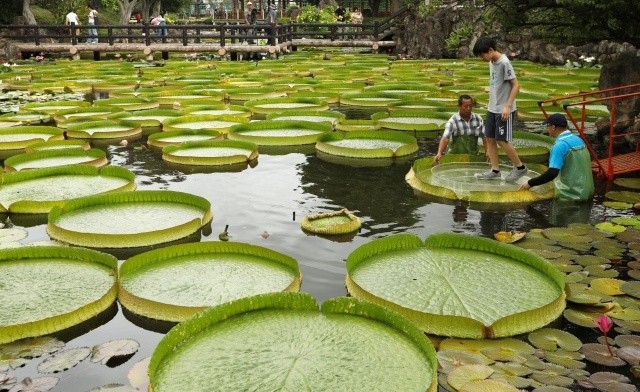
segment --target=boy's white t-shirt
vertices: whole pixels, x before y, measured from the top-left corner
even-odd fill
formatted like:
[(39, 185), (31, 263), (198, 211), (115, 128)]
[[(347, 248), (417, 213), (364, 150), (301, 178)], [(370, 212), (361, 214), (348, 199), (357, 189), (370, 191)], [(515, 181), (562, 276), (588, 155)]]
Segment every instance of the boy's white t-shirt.
[(91, 24), (95, 23), (95, 19), (97, 16), (97, 11), (95, 10), (91, 10), (88, 15), (88, 20), (89, 24)]

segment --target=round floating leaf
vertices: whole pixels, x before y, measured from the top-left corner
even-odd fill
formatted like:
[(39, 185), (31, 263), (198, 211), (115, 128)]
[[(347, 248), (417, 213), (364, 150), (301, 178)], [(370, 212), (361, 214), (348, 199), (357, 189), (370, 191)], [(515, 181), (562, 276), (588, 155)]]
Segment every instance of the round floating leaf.
[(597, 278), (599, 279), (594, 279), (590, 282), (590, 286), (594, 289), (603, 294), (608, 296), (621, 295), (625, 293), (621, 290), (621, 286), (625, 281), (615, 279), (603, 278)]
[(466, 384), (470, 382), (487, 379), (494, 371), (492, 368), (486, 365), (476, 364), (472, 365), (462, 365), (452, 370), (447, 376), (447, 381), (450, 386), (457, 390), (461, 389)]
[(27, 377), (17, 384), (12, 387), (9, 391), (12, 392), (32, 392), (49, 391), (55, 387), (59, 381), (59, 377), (46, 376), (44, 377), (39, 377), (33, 378)]
[(255, 143), (259, 146), (293, 146), (311, 144), (315, 144), (318, 139), (322, 134), (332, 132), (332, 125), (325, 123), (321, 123), (298, 121), (262, 121), (233, 126), (228, 134), (228, 138), (234, 140), (240, 140)]
[(488, 358), (479, 352), (474, 352), (452, 349), (446, 349), (440, 348), (437, 353), (438, 362), (441, 368), (440, 372), (447, 374), (457, 367), (465, 365), (479, 364), (488, 365), (494, 363), (494, 361)]
[(494, 233), (494, 238), (499, 241), (505, 243), (513, 243), (518, 241), (525, 237), (526, 233), (524, 232), (514, 232), (500, 231), (502, 232), (498, 232)]
[(585, 357), (588, 361), (607, 366), (622, 366), (626, 364), (623, 360), (615, 356), (616, 350), (614, 347), (610, 347), (614, 355), (613, 357), (609, 352), (609, 350), (606, 345), (601, 344), (597, 343), (587, 343), (583, 345), (580, 351)]
[(64, 347), (65, 343), (55, 338), (48, 336), (44, 336), (38, 337), (17, 340), (0, 346), (0, 357), (8, 356), (9, 357), (29, 358), (34, 358), (55, 352)]
[(45, 335), (75, 325), (92, 317), (106, 309), (114, 302), (117, 291), (115, 273), (117, 261), (114, 257), (85, 249), (65, 247), (46, 247), (24, 247), (0, 250), (0, 296), (3, 300), (3, 305), (0, 309), (0, 344), (31, 336)]
[(435, 350), (425, 335), (407, 320), (387, 309), (351, 298), (338, 298), (325, 301), (319, 313), (311, 295), (299, 293), (278, 293), (250, 297), (211, 308), (176, 326), (161, 341), (153, 354), (149, 369), (152, 389), (156, 392), (183, 390), (194, 391), (209, 391), (212, 384), (232, 390), (273, 389), (301, 390), (305, 389), (365, 391), (380, 389), (399, 391), (424, 391), (435, 392), (437, 388)]
[(133, 121), (119, 120), (102, 120), (98, 121), (83, 121), (67, 125), (67, 134), (69, 138), (78, 139), (87, 139), (93, 142), (102, 142), (109, 143), (124, 140), (135, 140), (140, 138), (142, 134), (142, 129), (139, 123)]
[(71, 149), (57, 149), (42, 151), (38, 151), (16, 155), (5, 160), (5, 172), (11, 172), (26, 169), (33, 169), (59, 166), (77, 164), (89, 164), (96, 167), (102, 167), (108, 163), (105, 152), (99, 149), (84, 150), (79, 148)]
[[(478, 338), (508, 336), (542, 327), (558, 317), (564, 308), (565, 297), (563, 275), (542, 258), (519, 248), (487, 239), (457, 234), (443, 233), (430, 236), (424, 244), (414, 235), (395, 235), (376, 240), (355, 250), (347, 259), (347, 287), (351, 295), (383, 304), (404, 314), (427, 332), (441, 335)], [(525, 290), (521, 290), (516, 282), (521, 282)]]
[(632, 189), (640, 189), (640, 179), (638, 178), (624, 177), (614, 178), (614, 184), (615, 184), (622, 187)]
[(139, 345), (137, 341), (130, 339), (121, 339), (117, 340), (114, 340), (94, 346), (91, 350), (91, 362), (105, 364), (111, 359), (115, 357), (119, 357), (131, 355), (137, 352)]
[(623, 282), (620, 286), (620, 290), (624, 293), (631, 296), (636, 298), (640, 298), (640, 282), (636, 281), (629, 281), (627, 282)]
[(0, 243), (3, 243), (19, 241), (27, 237), (29, 233), (24, 228), (18, 227), (14, 227), (10, 228), (4, 228), (0, 229)]
[(89, 356), (91, 352), (91, 349), (87, 347), (79, 347), (58, 352), (47, 358), (38, 365), (38, 372), (43, 373), (55, 373), (67, 370), (75, 366)]
[(627, 210), (632, 208), (634, 204), (624, 202), (612, 201), (604, 201), (603, 204), (605, 207), (618, 210)]
[(566, 319), (570, 322), (577, 325), (593, 329), (594, 325), (593, 321), (597, 319), (602, 314), (598, 313), (586, 312), (575, 309), (566, 309), (563, 314)]
[(321, 213), (305, 216), (301, 222), (302, 229), (313, 233), (330, 235), (351, 233), (358, 230), (361, 226), (360, 219), (351, 212), (344, 208), (338, 211)]
[(185, 142), (191, 142), (212, 140), (219, 139), (223, 137), (220, 132), (212, 130), (181, 130), (177, 131), (168, 131), (156, 133), (149, 135), (147, 142), (149, 146), (159, 148), (171, 145), (178, 145)]
[(128, 373), (127, 377), (132, 386), (137, 389), (141, 391), (148, 390), (149, 382), (148, 369), (151, 357), (149, 356), (137, 362), (131, 369)]
[(53, 207), (62, 205), (69, 199), (101, 193), (129, 190), (133, 190), (136, 186), (134, 174), (128, 170), (117, 166), (106, 166), (100, 169), (89, 165), (73, 165), (48, 168), (27, 170), (18, 172), (4, 174), (2, 177), (3, 185), (0, 189), (0, 211), (29, 214), (48, 213)]
[(572, 385), (574, 382), (574, 380), (568, 376), (570, 370), (562, 366), (550, 363), (546, 363), (543, 370), (537, 370), (533, 372), (530, 377), (535, 380), (544, 384), (560, 386), (566, 387)]
[(225, 115), (221, 116), (205, 115), (183, 115), (185, 116), (176, 117), (165, 120), (162, 125), (163, 131), (205, 130), (210, 131), (216, 131), (222, 134), (228, 133), (231, 128), (236, 125), (248, 123), (249, 121), (247, 117)]
[(626, 228), (625, 226), (617, 225), (613, 223), (607, 222), (602, 222), (597, 224), (596, 223), (595, 227), (600, 230), (605, 231), (612, 233), (620, 233), (625, 232)]
[(49, 126), (16, 126), (9, 128), (0, 128), (0, 159), (5, 159), (11, 156), (22, 153), (30, 146), (36, 144), (51, 140), (63, 140), (62, 130), (58, 128)]
[(316, 146), (316, 150), (326, 154), (344, 157), (359, 158), (390, 158), (411, 155), (418, 151), (417, 139), (412, 136), (401, 133), (389, 131), (353, 131), (343, 135), (340, 133), (328, 133), (319, 137)]
[[(79, 246), (109, 248), (121, 248), (147, 246), (181, 239), (198, 232), (203, 226), (212, 220), (211, 206), (209, 201), (201, 197), (185, 193), (172, 191), (138, 191), (106, 194), (74, 199), (65, 203), (63, 207), (54, 207), (48, 215), (47, 233), (54, 239)], [(124, 221), (121, 217), (128, 217)]]
[(296, 111), (305, 110), (309, 112), (323, 111), (328, 109), (327, 102), (316, 98), (273, 98), (269, 99), (260, 99), (248, 101), (243, 104), (255, 113), (286, 113), (290, 111)]
[(549, 351), (554, 351), (561, 348), (567, 351), (578, 351), (582, 345), (582, 342), (574, 335), (568, 332), (552, 328), (542, 328), (528, 334), (528, 341), (536, 347)]
[(505, 382), (499, 380), (489, 379), (485, 379), (487, 380), (476, 381), (465, 384), (458, 392), (519, 392), (519, 390)]
[(184, 142), (179, 145), (170, 145), (163, 148), (162, 160), (169, 162), (184, 165), (213, 166), (230, 165), (252, 161), (258, 158), (258, 146), (253, 143), (235, 140), (210, 140), (206, 141), (198, 141)]
[(138, 390), (122, 384), (108, 384), (103, 386), (91, 389), (89, 392), (137, 392)]
[(583, 355), (577, 352), (573, 351), (568, 351), (561, 349), (554, 351), (545, 351), (545, 358), (548, 362), (565, 367), (571, 369), (582, 369), (586, 367), (586, 363), (581, 360), (585, 357)]
[(637, 390), (634, 385), (629, 384), (630, 381), (627, 377), (617, 373), (607, 372), (596, 372), (589, 377), (589, 381), (599, 390), (605, 392), (636, 392)]
[(151, 318), (172, 321), (181, 321), (206, 308), (241, 298), (269, 292), (288, 291), (296, 291), (300, 288), (301, 276), (296, 260), (272, 250), (247, 244), (230, 242), (208, 242), (176, 245), (139, 254), (125, 261), (120, 268), (119, 284), (120, 288), (119, 299), (123, 306), (136, 313)]
[(610, 191), (605, 194), (605, 198), (616, 201), (625, 202), (633, 204), (640, 202), (640, 192), (622, 191)]
[(627, 347), (622, 347), (617, 350), (616, 353), (617, 356), (625, 361), (632, 366), (640, 366), (640, 346), (625, 346)]

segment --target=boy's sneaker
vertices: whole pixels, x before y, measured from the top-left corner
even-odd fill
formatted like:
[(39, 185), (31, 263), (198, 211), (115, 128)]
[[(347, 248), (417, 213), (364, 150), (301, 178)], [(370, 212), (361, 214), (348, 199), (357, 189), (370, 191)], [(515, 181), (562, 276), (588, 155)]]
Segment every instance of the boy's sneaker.
[(505, 181), (508, 182), (514, 182), (527, 173), (528, 171), (526, 165), (523, 169), (519, 169), (515, 167), (513, 168), (509, 174), (505, 177)]
[(487, 172), (476, 174), (475, 177), (476, 179), (485, 180), (501, 180), (501, 176), (500, 172), (495, 172), (492, 170), (485, 171)]

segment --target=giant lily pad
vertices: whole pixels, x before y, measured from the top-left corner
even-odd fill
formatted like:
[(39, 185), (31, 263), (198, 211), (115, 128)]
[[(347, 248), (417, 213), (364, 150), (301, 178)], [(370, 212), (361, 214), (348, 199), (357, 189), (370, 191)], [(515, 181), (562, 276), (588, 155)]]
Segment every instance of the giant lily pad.
[(296, 291), (300, 288), (301, 276), (296, 260), (271, 250), (253, 245), (230, 242), (208, 242), (195, 244), (185, 244), (154, 250), (137, 255), (124, 262), (120, 269), (119, 284), (120, 290), (119, 295), (120, 303), (133, 312), (151, 318), (172, 321), (181, 321), (208, 307), (217, 305), (244, 297), (271, 292), (284, 291)]
[(332, 131), (332, 125), (325, 123), (319, 123), (304, 121), (262, 121), (234, 126), (228, 134), (228, 138), (234, 140), (241, 140), (255, 143), (259, 146), (292, 146), (310, 144), (314, 144), (321, 135)]
[(65, 247), (43, 247), (25, 247), (0, 250), (0, 297), (4, 299), (0, 312), (0, 344), (9, 342), (27, 337), (44, 335), (70, 327), (88, 319), (107, 309), (115, 300), (117, 291), (116, 280), (117, 259), (111, 256), (86, 249)]
[(257, 159), (258, 155), (257, 145), (253, 143), (236, 140), (212, 140), (206, 141), (185, 142), (179, 145), (172, 145), (164, 147), (162, 158), (165, 161), (183, 165), (216, 166), (244, 163)]
[[(548, 159), (551, 146), (555, 143), (555, 139), (549, 136), (542, 135), (528, 132), (517, 131), (513, 133), (513, 138), (512, 142), (523, 162), (546, 163)], [(503, 149), (499, 149), (499, 153), (503, 158), (507, 158)], [(484, 156), (484, 147), (479, 146), (479, 150)]]
[(456, 234), (444, 233), (430, 236), (424, 244), (417, 236), (405, 234), (391, 236), (373, 241), (358, 248), (347, 259), (347, 289), (354, 297), (367, 299), (394, 309), (407, 316), (426, 332), (440, 335), (475, 338), (508, 336), (530, 331), (546, 325), (561, 314), (565, 305), (564, 281), (562, 273), (539, 256), (513, 246), (486, 239)]
[(311, 98), (274, 98), (270, 99), (258, 99), (245, 102), (245, 106), (252, 110), (255, 113), (285, 113), (291, 111), (296, 111), (305, 110), (311, 113), (311, 112), (322, 111), (328, 109), (328, 105), (326, 102), (319, 99)]
[(435, 351), (427, 338), (408, 321), (390, 310), (351, 298), (338, 298), (325, 301), (320, 311), (312, 297), (301, 293), (278, 293), (250, 297), (211, 308), (176, 326), (162, 340), (153, 354), (149, 368), (151, 387), (155, 392), (186, 390), (194, 392), (211, 390), (211, 385), (228, 390), (329, 390), (370, 391), (374, 390), (435, 392), (437, 388)]
[[(468, 155), (449, 154), (442, 157), (440, 164), (435, 166), (431, 157), (417, 159), (405, 177), (406, 181), (417, 191), (434, 196), (452, 200), (467, 200), (471, 202), (488, 203), (518, 203), (522, 204), (553, 198), (555, 191), (552, 184), (547, 184), (534, 188), (529, 191), (519, 191), (519, 183), (510, 183), (503, 181), (491, 181), (475, 179), (475, 174), (486, 171), (488, 167), (486, 163), (478, 163), (486, 161), (484, 157)], [(518, 181), (524, 181), (540, 172), (544, 171), (542, 166), (534, 164), (529, 164), (529, 174)], [(511, 167), (501, 166), (502, 172), (508, 172)]]
[(149, 246), (185, 238), (195, 233), (212, 220), (211, 204), (204, 198), (180, 192), (168, 191), (137, 191), (135, 192), (122, 192), (85, 197), (69, 201), (62, 207), (54, 207), (48, 215), (47, 232), (52, 238), (75, 245), (104, 248), (121, 248)]
[(305, 216), (301, 222), (301, 227), (307, 231), (318, 234), (326, 234), (331, 235), (351, 233), (359, 229), (361, 225), (359, 218), (345, 208), (338, 211), (323, 213)]
[(97, 167), (102, 167), (108, 163), (105, 152), (98, 149), (83, 150), (82, 148), (74, 148), (70, 149), (57, 149), (45, 151), (40, 151), (21, 154), (12, 157), (5, 160), (5, 171), (8, 172), (30, 169), (52, 167), (76, 164), (88, 164)]
[(316, 143), (316, 149), (320, 152), (331, 155), (354, 158), (387, 158), (400, 157), (415, 154), (418, 150), (417, 140), (413, 136), (391, 131), (353, 131), (343, 135), (340, 133), (329, 133), (321, 136)]
[(100, 169), (89, 165), (74, 165), (30, 170), (3, 174), (1, 178), (2, 182), (0, 189), (0, 211), (31, 214), (48, 213), (53, 206), (63, 205), (66, 200), (74, 198), (108, 192), (128, 190), (134, 190), (136, 186), (134, 174), (126, 169), (113, 166), (106, 166)]
[(148, 145), (160, 149), (170, 145), (178, 145), (185, 142), (193, 142), (220, 139), (224, 136), (219, 131), (209, 130), (181, 130), (179, 131), (170, 131), (155, 133), (149, 136), (147, 140)]
[(0, 160), (17, 154), (22, 153), (31, 145), (50, 140), (63, 140), (62, 130), (54, 127), (44, 126), (17, 126), (13, 127), (0, 129)]
[(118, 120), (103, 120), (95, 121), (79, 122), (67, 125), (67, 134), (69, 138), (90, 140), (93, 142), (107, 142), (120, 141), (124, 139), (129, 140), (138, 140), (142, 135), (142, 129), (140, 124), (134, 121)]
[(217, 131), (221, 133), (226, 133), (234, 126), (241, 124), (248, 123), (249, 120), (246, 117), (225, 115), (220, 116), (206, 115), (185, 115), (180, 117), (170, 118), (163, 122), (163, 131), (169, 131), (192, 130), (202, 130)]

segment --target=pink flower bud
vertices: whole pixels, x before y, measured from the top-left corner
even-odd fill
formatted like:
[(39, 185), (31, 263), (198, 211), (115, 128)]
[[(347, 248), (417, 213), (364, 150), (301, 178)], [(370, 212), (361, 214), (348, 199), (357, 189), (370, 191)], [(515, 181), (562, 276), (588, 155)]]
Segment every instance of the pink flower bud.
[(612, 329), (613, 325), (611, 318), (604, 314), (594, 320), (594, 323), (599, 330), (604, 334), (606, 334)]

